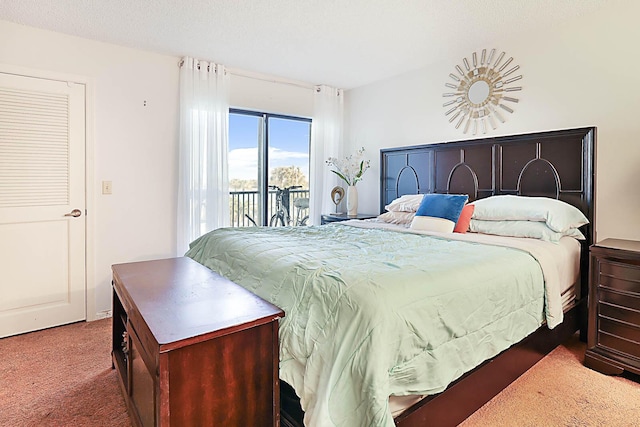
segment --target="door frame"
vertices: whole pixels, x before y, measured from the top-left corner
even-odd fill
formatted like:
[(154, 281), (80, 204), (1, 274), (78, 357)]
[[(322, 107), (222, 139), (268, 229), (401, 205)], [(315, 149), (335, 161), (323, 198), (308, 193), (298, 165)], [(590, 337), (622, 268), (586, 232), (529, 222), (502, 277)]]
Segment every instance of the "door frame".
[(85, 205), (86, 209), (85, 215), (85, 305), (86, 321), (92, 321), (101, 318), (109, 317), (110, 313), (96, 313), (95, 262), (95, 194), (94, 182), (95, 124), (94, 120), (95, 116), (95, 80), (91, 77), (12, 65), (0, 62), (0, 72), (20, 76), (77, 83), (85, 85)]

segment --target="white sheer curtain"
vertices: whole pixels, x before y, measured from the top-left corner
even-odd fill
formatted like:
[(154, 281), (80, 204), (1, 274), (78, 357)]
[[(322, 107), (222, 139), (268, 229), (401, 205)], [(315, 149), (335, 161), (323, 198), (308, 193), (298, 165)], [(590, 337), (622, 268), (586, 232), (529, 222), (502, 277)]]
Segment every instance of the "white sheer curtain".
[(316, 87), (314, 93), (314, 108), (311, 132), (310, 196), (310, 224), (321, 224), (321, 213), (328, 213), (335, 210), (335, 206), (330, 198), (331, 189), (338, 184), (338, 178), (333, 174), (325, 163), (328, 157), (342, 157), (343, 115), (343, 99), (344, 95), (342, 90), (323, 85)]
[(185, 254), (190, 242), (209, 231), (229, 224), (229, 197), (227, 164), (228, 148), (228, 109), (229, 79), (225, 66), (186, 57), (180, 63), (180, 118), (178, 187), (177, 238), (177, 255)]

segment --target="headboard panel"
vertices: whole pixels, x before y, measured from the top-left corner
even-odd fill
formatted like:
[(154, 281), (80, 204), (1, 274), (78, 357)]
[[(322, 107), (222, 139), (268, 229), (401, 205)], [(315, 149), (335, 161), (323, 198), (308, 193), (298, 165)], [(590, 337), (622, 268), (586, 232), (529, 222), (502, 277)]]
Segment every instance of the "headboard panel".
[(381, 199), (380, 211), (384, 212), (384, 206), (403, 194), (443, 193), (468, 194), (471, 201), (493, 195), (508, 194), (557, 198), (578, 207), (591, 222), (585, 229), (589, 245), (593, 242), (594, 206), (594, 179), (595, 127), (518, 135), (387, 149), (381, 150)]
[(493, 195), (508, 194), (557, 198), (579, 208), (591, 222), (582, 229), (586, 237), (581, 256), (581, 295), (586, 297), (588, 286), (588, 248), (595, 240), (594, 226), (595, 222), (594, 196), (595, 150), (596, 129), (592, 127), (547, 132), (388, 149), (381, 150), (381, 179), (380, 212), (384, 212), (384, 206), (401, 195), (427, 193), (445, 193), (468, 194), (471, 201)]

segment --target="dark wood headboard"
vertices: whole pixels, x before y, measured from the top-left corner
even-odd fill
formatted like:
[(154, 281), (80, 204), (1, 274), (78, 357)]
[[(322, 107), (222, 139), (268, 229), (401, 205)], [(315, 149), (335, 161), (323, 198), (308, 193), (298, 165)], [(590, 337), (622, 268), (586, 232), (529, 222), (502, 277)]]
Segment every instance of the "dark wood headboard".
[(581, 269), (584, 293), (588, 269), (588, 246), (594, 242), (595, 234), (594, 184), (596, 127), (583, 128), (517, 135), (386, 149), (381, 150), (381, 179), (380, 212), (384, 212), (384, 207), (394, 199), (405, 194), (438, 193), (468, 194), (470, 201), (494, 195), (508, 194), (557, 198), (579, 208), (591, 222), (582, 229), (587, 239), (583, 247)]
[(440, 193), (468, 194), (470, 201), (494, 195), (509, 194), (528, 196), (540, 196), (556, 198), (578, 207), (591, 222), (585, 229), (589, 244), (593, 242), (594, 206), (594, 165), (596, 128), (585, 128), (442, 143), (386, 149), (381, 149), (381, 184), (380, 211), (384, 212), (384, 206), (397, 197), (407, 194)]

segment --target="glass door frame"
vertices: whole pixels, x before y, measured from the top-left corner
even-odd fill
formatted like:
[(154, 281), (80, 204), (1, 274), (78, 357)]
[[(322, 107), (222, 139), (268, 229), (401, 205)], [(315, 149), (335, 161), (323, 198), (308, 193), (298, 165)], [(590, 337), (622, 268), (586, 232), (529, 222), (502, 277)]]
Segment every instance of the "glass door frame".
[[(258, 185), (258, 198), (260, 205), (260, 217), (256, 222), (260, 225), (267, 226), (269, 221), (268, 189), (269, 181), (268, 171), (269, 165), (269, 156), (268, 151), (269, 145), (269, 119), (272, 118), (306, 122), (312, 125), (312, 119), (302, 117), (240, 109), (241, 108), (229, 108), (229, 114), (237, 114), (257, 117), (262, 119), (260, 127), (258, 131), (258, 175), (257, 179)], [(309, 128), (309, 162), (311, 162), (311, 149), (310, 145), (311, 133), (311, 125)]]

